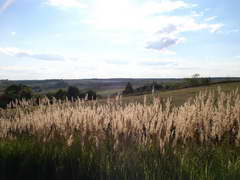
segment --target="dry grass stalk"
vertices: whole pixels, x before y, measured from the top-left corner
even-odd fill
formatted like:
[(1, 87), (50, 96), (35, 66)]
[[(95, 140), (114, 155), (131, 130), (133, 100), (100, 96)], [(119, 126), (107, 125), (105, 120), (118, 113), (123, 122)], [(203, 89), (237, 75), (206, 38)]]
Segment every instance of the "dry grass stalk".
[[(115, 147), (131, 145), (133, 143), (143, 144), (152, 143), (158, 144), (163, 150), (166, 145), (173, 146), (190, 142), (196, 142), (202, 144), (217, 144), (222, 142), (227, 137), (230, 143), (238, 145), (240, 141), (240, 98), (237, 90), (229, 93), (225, 93), (219, 90), (217, 94), (213, 92), (201, 92), (195, 99), (187, 101), (184, 105), (177, 107), (171, 106), (171, 99), (164, 101), (156, 97), (152, 104), (147, 104), (147, 98), (144, 97), (144, 104), (133, 103), (123, 106), (121, 97), (118, 97), (113, 101), (108, 100), (106, 104), (90, 103), (79, 100), (72, 102), (68, 100), (62, 102), (55, 100), (52, 105), (48, 99), (43, 99), (38, 107), (33, 107), (33, 102), (29, 101), (16, 102), (17, 105), (11, 104), (15, 106), (13, 115), (9, 117), (5, 116), (1, 116), (0, 121), (0, 137), (6, 139), (11, 139), (16, 138), (20, 135), (31, 135), (37, 137), (40, 141), (45, 142), (55, 138), (61, 138), (65, 140), (67, 145), (71, 146), (75, 138), (80, 138), (85, 139), (94, 138), (97, 146), (103, 141), (107, 139), (112, 138)], [(25, 109), (32, 109), (28, 111)]]

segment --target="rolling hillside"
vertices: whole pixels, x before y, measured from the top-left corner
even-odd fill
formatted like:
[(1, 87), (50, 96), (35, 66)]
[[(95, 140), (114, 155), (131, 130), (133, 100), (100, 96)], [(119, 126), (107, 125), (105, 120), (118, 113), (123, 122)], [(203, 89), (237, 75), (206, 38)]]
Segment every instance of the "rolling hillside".
[[(183, 104), (187, 99), (192, 98), (198, 93), (201, 91), (210, 90), (212, 90), (217, 91), (220, 86), (221, 90), (227, 92), (238, 89), (240, 90), (240, 82), (234, 82), (230, 83), (226, 82), (228, 83), (217, 83), (213, 85), (205, 86), (190, 88), (186, 88), (177, 90), (173, 90), (158, 92), (157, 92), (153, 95), (156, 96), (163, 98), (172, 98), (174, 104), (178, 106)], [(141, 96), (132, 96), (126, 97), (125, 96), (124, 101), (128, 102), (128, 101), (132, 102), (133, 101), (137, 101), (142, 102), (143, 100), (144, 95), (139, 95)], [(152, 96), (152, 94), (148, 94), (147, 96)]]

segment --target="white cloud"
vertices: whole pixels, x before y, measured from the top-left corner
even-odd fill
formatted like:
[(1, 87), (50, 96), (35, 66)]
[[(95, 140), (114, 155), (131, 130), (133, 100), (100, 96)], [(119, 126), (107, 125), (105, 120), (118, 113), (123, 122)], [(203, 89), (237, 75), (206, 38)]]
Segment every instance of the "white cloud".
[(206, 23), (207, 22), (215, 20), (217, 17), (218, 16), (212, 16), (205, 19)]
[[(190, 4), (183, 1), (162, 1), (158, 2), (154, 1), (149, 1), (145, 3), (139, 4), (134, 4), (133, 1), (127, 0), (105, 0), (101, 1), (96, 1), (95, 7), (89, 9), (88, 15), (86, 19), (81, 22), (85, 23), (94, 27), (99, 31), (116, 32), (128, 32), (128, 34), (132, 34), (135, 39), (137, 32), (142, 34), (141, 42), (147, 42), (148, 49), (156, 49), (156, 47), (162, 51), (160, 53), (167, 52), (167, 48), (179, 43), (183, 42), (180, 33), (185, 32), (198, 31), (203, 30), (207, 30), (212, 33), (219, 31), (223, 26), (223, 24), (217, 23), (209, 23), (203, 20), (203, 22), (199, 22), (200, 20), (196, 18), (204, 15), (204, 12), (197, 13), (191, 10), (197, 5)], [(179, 9), (190, 11), (188, 16), (186, 15), (170, 15), (165, 13), (171, 12), (176, 10)], [(127, 38), (123, 36), (124, 37), (120, 37), (112, 38), (111, 41), (117, 41)]]
[(92, 25), (99, 29), (108, 29), (140, 30), (149, 31), (151, 27), (147, 26), (152, 26), (152, 22), (153, 23), (161, 24), (161, 22), (157, 22), (154, 18), (154, 16), (159, 14), (163, 15), (164, 13), (173, 11), (177, 9), (188, 8), (193, 6), (182, 1), (165, 1), (157, 2), (151, 1), (141, 4), (134, 4), (133, 1), (127, 0), (104, 0), (102, 1), (97, 1), (94, 7), (90, 11), (89, 9), (89, 14), (88, 18), (81, 22), (83, 22)]
[(82, 3), (78, 0), (48, 0), (46, 4), (48, 4), (48, 5), (57, 7), (62, 8), (76, 7), (79, 8), (87, 8), (87, 5), (83, 3)]
[(213, 33), (217, 32), (225, 25), (223, 24), (212, 24), (207, 26), (210, 28), (210, 32)]
[(0, 53), (11, 56), (22, 58), (30, 58), (39, 60), (52, 61), (63, 61), (64, 59), (64, 57), (59, 55), (50, 54), (42, 53), (35, 53), (31, 51), (18, 49), (19, 48), (0, 48)]
[(78, 78), (76, 79), (93, 78), (160, 78), (183, 77), (188, 77), (197, 72), (201, 74), (201, 76), (239, 76), (240, 63), (235, 61), (229, 61), (229, 59), (222, 61), (219, 65), (219, 59), (211, 60), (211, 61), (202, 59), (200, 60), (181, 59), (177, 57), (172, 58), (150, 57), (147, 56), (143, 57), (135, 56), (131, 57), (127, 55), (119, 54), (84, 54), (80, 55), (75, 55), (76, 59), (75, 60), (59, 61), (26, 61), (18, 62), (13, 66), (0, 66), (0, 77), (3, 79), (71, 79)]
[(15, 1), (16, 0), (4, 0), (6, 1), (2, 3), (4, 4), (0, 4), (0, 13), (4, 11), (12, 5)]
[(201, 12), (192, 11), (191, 14), (192, 17), (200, 17), (204, 16), (204, 12), (203, 11)]
[(147, 33), (151, 33), (156, 32), (169, 25), (176, 26), (180, 26), (182, 31), (191, 31), (205, 29), (211, 29), (218, 24), (197, 23), (194, 15), (185, 16), (167, 15), (166, 16), (166, 12), (170, 12), (174, 11), (178, 9), (184, 9), (193, 8), (194, 5), (186, 3), (182, 1), (164, 1), (158, 2), (150, 1), (141, 5), (132, 3), (132, 1), (128, 0), (104, 0), (102, 1), (97, 1), (94, 7), (89, 10), (88, 15), (86, 19), (81, 22), (94, 26), (98, 29), (115, 30), (120, 30), (143, 31)]
[[(198, 23), (194, 17), (188, 16), (163, 16), (158, 18), (167, 24), (163, 27), (159, 27), (161, 30), (161, 28), (165, 28), (168, 24), (169, 27), (169, 24), (176, 27), (176, 32), (180, 33), (182, 32), (186, 32), (203, 30), (205, 29), (210, 31), (211, 32), (215, 32), (217, 31), (225, 25), (221, 24), (214, 24), (202, 23)], [(164, 20), (165, 18), (165, 22)]]
[(152, 15), (157, 13), (161, 13), (173, 11), (177, 9), (192, 7), (193, 6), (182, 1), (169, 1), (155, 2), (151, 1), (144, 4), (143, 5), (140, 9), (145, 15)]
[(158, 16), (160, 17), (155, 17), (159, 20), (158, 21), (162, 23), (161, 26), (158, 24), (153, 24), (152, 29), (157, 29), (159, 30), (155, 33), (153, 35), (150, 39), (151, 40), (147, 40), (147, 44), (146, 49), (151, 49), (160, 50), (162, 54), (164, 51), (168, 50), (168, 48), (181, 43), (184, 42), (185, 38), (180, 36), (182, 32), (187, 32), (205, 30), (203, 29), (210, 31), (208, 32), (214, 33), (218, 31), (224, 25), (222, 24), (209, 24), (205, 23), (201, 24), (202, 23), (197, 23), (195, 19), (193, 17), (189, 16)]
[(176, 25), (172, 24), (169, 24), (165, 27), (164, 27), (157, 32), (157, 33), (164, 34), (168, 34), (176, 32), (178, 28)]
[(160, 39), (150, 42), (147, 43), (149, 44), (145, 47), (148, 49), (160, 50), (160, 51), (164, 50), (163, 51), (168, 48), (174, 45), (178, 44), (184, 40), (183, 38), (173, 37), (167, 36), (169, 37), (161, 37)]

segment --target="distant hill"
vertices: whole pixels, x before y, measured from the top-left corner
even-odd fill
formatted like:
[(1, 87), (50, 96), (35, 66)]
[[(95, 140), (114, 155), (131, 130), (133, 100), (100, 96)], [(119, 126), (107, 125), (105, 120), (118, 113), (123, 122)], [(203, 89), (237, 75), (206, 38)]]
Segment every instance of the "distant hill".
[[(240, 93), (240, 82), (219, 82), (221, 83), (217, 83), (210, 85), (206, 86), (194, 87), (190, 88), (186, 88), (175, 90), (161, 91), (154, 93), (154, 96), (160, 97), (161, 99), (164, 98), (170, 98), (171, 96), (173, 104), (177, 105), (177, 106), (181, 105), (187, 101), (187, 99), (192, 98), (193, 98), (201, 91), (209, 90), (213, 91), (217, 91), (220, 87), (222, 91), (227, 92), (233, 91), (237, 89), (238, 89), (238, 93)], [(148, 96), (152, 97), (152, 94), (144, 94), (146, 95), (141, 95), (124, 97), (124, 102), (143, 102), (144, 96)], [(150, 99), (152, 98), (148, 98), (146, 99)]]
[[(59, 79), (37, 80), (0, 80), (0, 94), (3, 89), (12, 84), (23, 84), (29, 86), (36, 92), (40, 92), (45, 93), (50, 91), (54, 91), (58, 89), (64, 89), (68, 87), (69, 86), (75, 86), (79, 88), (81, 90), (86, 90), (91, 89), (103, 95), (109, 95), (109, 93), (115, 93), (124, 89), (128, 81), (129, 82), (134, 86), (132, 87), (136, 88), (144, 85), (151, 84), (154, 80), (157, 84), (158, 83), (180, 82), (184, 80), (180, 78), (135, 78), (137, 79), (131, 78), (115, 78), (111, 79)], [(235, 81), (239, 80), (240, 82), (240, 77), (214, 77), (216, 78), (211, 78), (212, 82), (231, 81)]]

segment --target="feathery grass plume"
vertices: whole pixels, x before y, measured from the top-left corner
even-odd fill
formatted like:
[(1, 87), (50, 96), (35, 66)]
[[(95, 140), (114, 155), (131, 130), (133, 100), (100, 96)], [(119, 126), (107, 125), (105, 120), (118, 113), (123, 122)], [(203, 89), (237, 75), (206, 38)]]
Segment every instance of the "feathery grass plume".
[[(46, 97), (40, 101), (38, 106), (34, 106), (33, 102), (24, 100), (20, 102), (15, 102), (9, 109), (5, 110), (6, 114), (0, 116), (0, 138), (3, 142), (17, 140), (31, 139), (43, 145), (44, 146), (53, 143), (56, 147), (62, 145), (67, 149), (76, 148), (78, 153), (83, 153), (81, 158), (89, 158), (88, 161), (99, 163), (99, 167), (113, 167), (106, 172), (115, 172), (114, 168), (128, 167), (130, 161), (132, 166), (136, 167), (145, 166), (148, 157), (140, 153), (146, 152), (155, 154), (162, 161), (154, 164), (160, 169), (160, 164), (168, 163), (163, 157), (169, 158), (167, 153), (170, 153), (172, 158), (182, 152), (195, 146), (200, 147), (215, 147), (225, 145), (232, 147), (237, 147), (240, 143), (240, 99), (238, 90), (233, 92), (225, 93), (220, 90), (216, 92), (206, 91), (200, 93), (193, 99), (188, 100), (186, 103), (179, 107), (173, 106), (171, 97), (168, 100), (160, 99), (156, 96), (152, 101), (147, 102), (147, 97), (144, 95), (143, 104), (136, 102), (132, 102), (123, 105), (122, 100), (120, 96), (115, 99), (108, 98), (107, 103), (90, 102), (79, 99), (75, 101), (68, 100), (62, 101), (53, 100), (51, 103)], [(111, 166), (118, 158), (119, 167)], [(132, 157), (137, 164), (133, 164)], [(179, 162), (186, 162), (184, 159)], [(105, 166), (106, 162), (110, 163)], [(7, 112), (11, 112), (9, 116)]]
[(92, 105), (79, 99), (75, 103), (68, 100), (61, 102), (56, 100), (51, 103), (47, 98), (42, 99), (39, 106), (27, 111), (25, 110), (34, 104), (30, 101), (26, 101), (16, 102), (11, 105), (13, 111), (15, 111), (11, 117), (1, 117), (0, 126), (2, 130), (0, 135), (5, 138), (18, 136), (24, 134), (32, 135), (47, 139), (55, 138), (55, 136), (63, 136), (68, 139), (69, 136), (78, 132), (82, 136), (93, 135), (100, 141), (109, 133), (113, 133), (116, 141), (120, 142), (124, 139), (130, 141), (134, 141), (138, 143), (142, 143), (143, 137), (145, 142), (151, 142), (153, 137), (158, 138), (161, 144), (182, 142), (186, 143), (190, 141), (196, 141), (200, 143), (219, 143), (228, 136), (229, 140), (233, 143), (239, 142), (240, 136), (239, 123), (240, 109), (238, 92), (225, 93), (218, 89), (217, 95), (213, 92), (201, 92), (195, 99), (187, 101), (182, 107), (174, 107), (171, 103), (171, 98), (164, 102), (156, 97), (151, 104), (147, 104), (147, 99), (144, 95), (144, 104), (130, 103), (124, 106), (118, 103), (121, 97), (117, 96), (115, 102), (110, 99), (107, 100), (108, 104), (97, 104), (95, 101)]

